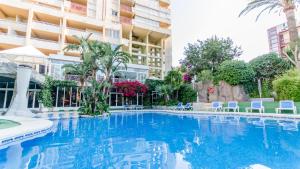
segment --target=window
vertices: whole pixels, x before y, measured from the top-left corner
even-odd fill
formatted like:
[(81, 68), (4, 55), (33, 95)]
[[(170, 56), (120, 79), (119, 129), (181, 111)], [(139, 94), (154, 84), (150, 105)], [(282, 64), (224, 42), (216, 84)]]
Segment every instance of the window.
[(118, 17), (116, 16), (118, 16), (118, 12), (114, 10), (112, 10), (112, 16)]
[(121, 38), (120, 37), (120, 35), (119, 30), (107, 29), (106, 30), (106, 37), (117, 39)]

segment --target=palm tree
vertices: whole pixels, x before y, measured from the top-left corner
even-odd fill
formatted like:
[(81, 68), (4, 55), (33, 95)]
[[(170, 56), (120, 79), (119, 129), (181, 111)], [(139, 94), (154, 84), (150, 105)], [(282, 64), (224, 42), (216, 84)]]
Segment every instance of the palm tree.
[(173, 89), (171, 85), (167, 84), (163, 84), (163, 85), (156, 86), (155, 90), (159, 93), (160, 96), (163, 96), (164, 100), (164, 104), (166, 105), (169, 100), (170, 99), (169, 94), (173, 92)]
[(78, 44), (69, 44), (63, 49), (67, 51), (74, 50), (79, 51), (80, 53), (80, 59), (83, 60), (84, 60), (85, 57), (88, 53), (89, 55), (90, 50), (90, 46), (89, 44), (90, 40), (89, 39), (92, 34), (92, 33), (90, 34), (86, 37), (79, 37), (75, 35), (73, 36), (78, 42)]
[(120, 49), (122, 46), (123, 45), (119, 45), (114, 48), (113, 48), (111, 44), (107, 43), (104, 43), (103, 46), (104, 53), (104, 57), (101, 57), (99, 63), (100, 61), (100, 70), (104, 75), (104, 81), (111, 81), (112, 75), (119, 70), (121, 66), (124, 66), (127, 70), (127, 62), (128, 64), (131, 60), (131, 56), (126, 52), (121, 51)]
[(77, 64), (67, 64), (63, 65), (65, 75), (66, 74), (75, 75), (79, 76), (79, 81), (80, 85), (79, 90), (80, 92), (84, 86), (85, 83), (88, 78), (91, 74), (91, 65), (87, 62), (84, 61), (84, 62)]
[(95, 80), (96, 78), (96, 74), (99, 69), (100, 65), (100, 59), (104, 57), (105, 57), (105, 44), (101, 42), (97, 41), (90, 41), (89, 44), (89, 48), (90, 52), (86, 55), (85, 60), (91, 64), (92, 74), (92, 76)]
[[(104, 56), (99, 59), (100, 66), (99, 70), (104, 74), (104, 78), (103, 81), (106, 82), (111, 83), (111, 79), (113, 74), (117, 72), (120, 68), (122, 66), (124, 66), (126, 70), (127, 68), (127, 62), (128, 64), (131, 60), (131, 56), (126, 52), (124, 52), (120, 50), (122, 46), (123, 45), (119, 45), (114, 48), (113, 48), (111, 44), (107, 43), (103, 43), (103, 48)], [(109, 88), (107, 87), (106, 86), (103, 90), (103, 92), (107, 95), (109, 91)]]
[(264, 7), (260, 12), (257, 17), (257, 20), (260, 16), (260, 15), (266, 11), (270, 12), (268, 13), (275, 11), (273, 12), (283, 11), (285, 14), (287, 21), (288, 29), (290, 37), (290, 42), (294, 42), (293, 43), (297, 42), (298, 38), (298, 34), (296, 22), (295, 13), (295, 4), (300, 2), (298, 1), (300, 0), (252, 0), (252, 1), (248, 3), (246, 8), (243, 10), (242, 11), (239, 16), (240, 16), (244, 15), (257, 8)]
[(175, 98), (178, 99), (179, 90), (181, 85), (182, 85), (183, 81), (183, 79), (181, 71), (178, 69), (173, 69), (172, 67), (172, 70), (168, 72), (167, 77), (166, 75), (165, 80), (166, 84), (167, 84), (171, 85), (174, 91), (176, 91), (176, 95)]

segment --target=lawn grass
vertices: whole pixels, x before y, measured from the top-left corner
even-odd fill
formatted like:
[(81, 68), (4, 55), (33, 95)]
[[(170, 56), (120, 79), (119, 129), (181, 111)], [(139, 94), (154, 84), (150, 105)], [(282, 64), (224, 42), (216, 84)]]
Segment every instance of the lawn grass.
[[(265, 113), (273, 113), (277, 112), (274, 110), (279, 107), (279, 102), (263, 102), (263, 104), (265, 108)], [(240, 112), (246, 112), (246, 107), (250, 107), (251, 102), (239, 102)], [(297, 107), (297, 114), (300, 114), (300, 102), (295, 102), (295, 106)], [(282, 114), (293, 114), (293, 112), (291, 111), (282, 111)], [(227, 104), (227, 103), (225, 103), (224, 105), (226, 108)], [(256, 112), (258, 112), (257, 110)]]

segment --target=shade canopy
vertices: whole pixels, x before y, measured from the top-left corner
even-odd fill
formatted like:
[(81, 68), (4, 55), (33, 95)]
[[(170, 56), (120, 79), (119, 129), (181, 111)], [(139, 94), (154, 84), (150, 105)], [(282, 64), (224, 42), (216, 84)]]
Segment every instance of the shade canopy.
[(48, 57), (40, 51), (34, 47), (30, 45), (27, 46), (19, 47), (5, 50), (1, 51), (0, 50), (0, 54), (19, 55), (22, 56), (26, 56), (43, 57)]

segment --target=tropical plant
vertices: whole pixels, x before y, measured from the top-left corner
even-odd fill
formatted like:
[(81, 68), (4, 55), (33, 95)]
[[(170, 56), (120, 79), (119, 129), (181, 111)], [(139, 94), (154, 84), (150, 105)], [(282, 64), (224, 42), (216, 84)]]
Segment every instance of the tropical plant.
[(196, 43), (192, 44), (189, 43), (185, 48), (184, 50), (184, 54), (186, 57), (185, 59), (181, 61), (181, 64), (189, 69), (190, 69), (191, 74), (196, 74), (204, 70), (209, 70), (213, 72), (211, 73), (215, 73), (222, 62), (226, 60), (231, 60), (241, 55), (242, 51), (240, 47), (234, 45), (233, 41), (229, 38), (224, 39), (214, 36), (210, 38), (203, 41), (198, 40)]
[(87, 44), (89, 45), (89, 50), (90, 52), (86, 55), (85, 59), (87, 63), (90, 63), (91, 70), (91, 74), (94, 79), (96, 79), (96, 75), (98, 70), (99, 70), (100, 66), (100, 59), (104, 57), (105, 57), (106, 52), (105, 49), (105, 43), (97, 41), (91, 41)]
[(79, 43), (73, 44), (69, 44), (63, 49), (66, 51), (74, 50), (79, 51), (81, 60), (84, 60), (85, 56), (89, 54), (90, 50), (90, 41), (89, 39), (92, 34), (90, 34), (86, 37), (79, 37), (75, 35), (73, 36), (76, 40)]
[(84, 84), (88, 78), (91, 74), (91, 65), (89, 63), (84, 60), (82, 63), (76, 64), (67, 64), (63, 65), (65, 75), (77, 75), (79, 78), (80, 87), (78, 88), (81, 90), (83, 88)]
[(171, 86), (173, 90), (174, 91), (176, 92), (175, 99), (178, 99), (178, 92), (180, 87), (183, 83), (183, 76), (180, 70), (178, 69), (171, 68), (173, 69), (169, 71), (166, 76), (164, 80), (165, 82), (165, 84), (167, 84)]
[(94, 79), (90, 81), (91, 85), (84, 88), (82, 92), (82, 96), (83, 98), (81, 102), (81, 106), (79, 109), (80, 112), (84, 114), (93, 115), (100, 115), (108, 112), (109, 104), (108, 106), (106, 102), (108, 96), (106, 95), (102, 92), (103, 88), (106, 88), (110, 86), (110, 84), (105, 82), (99, 83)]
[(156, 92), (157, 90), (158, 94), (164, 98), (164, 105), (166, 105), (170, 99), (170, 95), (173, 91), (173, 89), (171, 85), (167, 84), (164, 84), (156, 87)]
[[(104, 43), (103, 45), (104, 57), (99, 58), (100, 66), (99, 70), (104, 74), (104, 79), (102, 80), (109, 83), (113, 82), (111, 80), (113, 74), (114, 74), (119, 70), (121, 66), (124, 66), (126, 70), (127, 69), (127, 65), (131, 60), (131, 56), (126, 52), (124, 52), (120, 50), (122, 46), (123, 45), (118, 45), (114, 48), (111, 44), (107, 43)], [(110, 88), (104, 88), (103, 91), (107, 96)]]
[(239, 61), (235, 60), (230, 61), (228, 60), (229, 61), (224, 61), (220, 66), (218, 70), (217, 77), (218, 80), (223, 80), (229, 84), (232, 85), (237, 85), (244, 84), (248, 82), (253, 80), (255, 74), (253, 70), (248, 64), (243, 61)]
[(43, 105), (43, 106), (48, 107), (53, 107), (52, 91), (53, 85), (53, 78), (49, 76), (46, 76), (45, 79), (44, 83), (42, 85), (42, 89), (39, 95), (41, 101)]
[(114, 48), (111, 44), (107, 43), (105, 43), (104, 45), (103, 43), (104, 57), (100, 58), (100, 70), (104, 75), (104, 80), (107, 81), (111, 81), (112, 76), (115, 72), (119, 70), (121, 66), (124, 66), (126, 68), (127, 68), (127, 64), (131, 61), (131, 56), (126, 52), (124, 52), (120, 50), (122, 46), (123, 45), (118, 45)]

